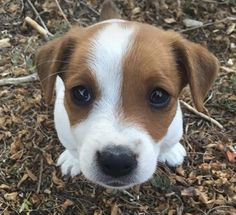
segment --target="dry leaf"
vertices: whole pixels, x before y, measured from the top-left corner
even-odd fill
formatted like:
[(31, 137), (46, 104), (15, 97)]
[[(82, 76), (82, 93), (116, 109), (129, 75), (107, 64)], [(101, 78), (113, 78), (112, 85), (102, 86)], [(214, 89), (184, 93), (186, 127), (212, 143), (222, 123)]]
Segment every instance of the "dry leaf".
[(68, 199), (66, 199), (64, 203), (60, 205), (65, 211), (69, 206), (75, 205), (74, 204), (74, 202)]
[(118, 209), (119, 209), (117, 204), (115, 202), (112, 206), (111, 211), (111, 215), (117, 215), (118, 213)]
[(1, 184), (0, 187), (0, 189), (10, 189), (10, 186), (9, 186), (5, 184)]
[(165, 23), (169, 24), (176, 23), (176, 20), (173, 18), (167, 18), (163, 20), (165, 21)]
[(226, 155), (230, 163), (231, 162), (235, 162), (236, 160), (236, 152), (228, 151), (226, 151)]
[(197, 192), (196, 194), (196, 191), (194, 187), (191, 187), (181, 190), (181, 195), (184, 196), (196, 196)]
[(9, 201), (14, 201), (14, 203), (17, 199), (18, 193), (17, 192), (14, 192), (10, 193), (6, 193), (4, 196), (5, 199)]
[(136, 7), (132, 10), (132, 14), (135, 15), (140, 13), (141, 12), (141, 8), (140, 7)]
[(30, 199), (33, 204), (39, 204), (41, 201), (41, 195), (39, 194), (35, 195), (37, 194), (33, 194)]
[(99, 211), (95, 211), (93, 215), (102, 215), (103, 213), (101, 210)]
[(234, 32), (236, 25), (235, 23), (232, 23), (228, 28), (226, 32), (228, 34), (230, 34)]
[(23, 155), (23, 150), (20, 151), (10, 156), (10, 159), (15, 160), (16, 160), (20, 159)]
[(49, 165), (53, 165), (54, 163), (53, 158), (52, 160), (52, 155), (48, 153), (44, 153), (44, 156), (46, 160)]
[(0, 49), (3, 48), (11, 47), (10, 40), (9, 38), (3, 38), (5, 39), (0, 39)]
[(54, 171), (52, 174), (52, 179), (53, 183), (57, 185), (59, 189), (60, 188), (61, 188), (65, 186), (65, 183), (60, 179), (56, 176), (56, 172)]
[(168, 211), (168, 215), (175, 215), (176, 214), (176, 210), (172, 209)]
[(185, 176), (185, 170), (184, 170), (182, 165), (181, 165), (177, 167), (176, 170), (177, 173), (182, 176)]

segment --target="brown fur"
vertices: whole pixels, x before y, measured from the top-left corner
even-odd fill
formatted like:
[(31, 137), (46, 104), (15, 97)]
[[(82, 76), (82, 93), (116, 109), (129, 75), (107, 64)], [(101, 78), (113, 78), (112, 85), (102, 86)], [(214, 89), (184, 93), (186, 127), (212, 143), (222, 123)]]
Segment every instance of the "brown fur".
[[(195, 44), (184, 39), (178, 34), (173, 32), (168, 32), (152, 27), (145, 25), (139, 26), (135, 41), (131, 50), (125, 58), (124, 67), (124, 80), (122, 92), (122, 98), (123, 110), (126, 120), (133, 121), (143, 125), (155, 140), (159, 140), (165, 135), (170, 124), (175, 114), (177, 105), (177, 99), (183, 88), (189, 83), (193, 100), (196, 107), (199, 111), (203, 111), (203, 101), (216, 76), (218, 69), (218, 64), (216, 58), (204, 48), (199, 45)], [(156, 109), (150, 106), (147, 97), (149, 91), (157, 87), (165, 89), (172, 97), (168, 106), (161, 109)]]
[(116, 5), (112, 2), (114, 1), (109, 0), (105, 0), (102, 6), (101, 14), (100, 17), (100, 21), (111, 19), (119, 19), (121, 18), (117, 8)]
[(85, 62), (88, 56), (88, 51), (91, 45), (87, 39), (87, 38), (91, 38), (94, 33), (98, 31), (102, 27), (96, 26), (88, 30), (79, 27), (75, 27), (70, 30), (67, 34), (60, 38), (51, 41), (39, 49), (36, 55), (36, 66), (43, 90), (45, 95), (45, 99), (46, 103), (50, 103), (53, 95), (56, 76), (59, 75), (62, 79), (65, 85), (65, 100), (60, 102), (64, 102), (72, 126), (86, 118), (92, 108), (92, 104), (88, 106), (80, 107), (82, 106), (77, 106), (72, 102), (70, 93), (72, 87), (77, 86), (81, 84), (85, 84), (89, 85), (92, 89), (94, 93), (94, 99), (99, 98), (99, 90), (97, 86), (95, 78), (89, 70)]
[[(144, 127), (154, 139), (158, 141), (165, 135), (170, 124), (176, 112), (176, 104), (180, 91), (181, 79), (176, 68), (175, 61), (169, 42), (164, 32), (156, 28), (144, 25), (143, 25), (136, 34), (136, 38), (133, 47), (126, 57), (124, 64), (124, 80), (122, 92), (122, 97), (123, 111), (126, 120), (136, 122), (144, 126)], [(164, 89), (171, 94), (172, 97), (168, 107), (160, 109), (153, 108), (148, 102), (148, 93), (156, 87), (159, 87)]]
[[(146, 129), (156, 140), (160, 140), (166, 133), (169, 126), (176, 112), (177, 102), (178, 97), (182, 89), (189, 83), (192, 96), (196, 108), (200, 111), (204, 110), (203, 101), (218, 72), (218, 63), (215, 57), (211, 53), (201, 46), (183, 39), (178, 33), (164, 31), (149, 25), (133, 23), (123, 23), (120, 25), (134, 25), (137, 29), (135, 41), (131, 49), (124, 58), (124, 80), (122, 88), (122, 112), (124, 116), (124, 120), (133, 121), (143, 125)], [(102, 24), (89, 28), (74, 27), (64, 36), (49, 42), (38, 51), (36, 57), (36, 65), (39, 76), (45, 95), (46, 102), (50, 103), (52, 96), (56, 78), (56, 74), (60, 76), (64, 82), (65, 86), (65, 98), (64, 102), (71, 124), (74, 125), (80, 122), (87, 117), (93, 105), (82, 107), (77, 106), (72, 102), (70, 92), (72, 87), (82, 84), (86, 84), (90, 86), (94, 94), (94, 100), (100, 98), (100, 90), (97, 85), (96, 79), (89, 70), (87, 64), (85, 63), (89, 53), (90, 43), (88, 39), (92, 37), (96, 32), (106, 24)], [(160, 87), (166, 90), (171, 96), (171, 101), (167, 107), (160, 109), (156, 109), (150, 106), (147, 99), (148, 92), (156, 87)], [(103, 8), (103, 16), (109, 18), (106, 11), (110, 10), (108, 6), (107, 9)]]

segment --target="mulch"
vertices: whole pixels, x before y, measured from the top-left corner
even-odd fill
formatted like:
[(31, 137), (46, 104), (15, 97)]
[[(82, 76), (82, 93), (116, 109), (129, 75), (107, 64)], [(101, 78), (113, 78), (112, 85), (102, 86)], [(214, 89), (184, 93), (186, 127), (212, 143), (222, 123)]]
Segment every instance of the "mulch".
[[(57, 138), (53, 121), (53, 106), (46, 106), (43, 100), (39, 81), (15, 85), (0, 86), (0, 214), (86, 214), (101, 215), (134, 214), (201, 215), (236, 215), (236, 73), (236, 29), (235, 25), (236, 9), (236, 2), (232, 0), (219, 1), (213, 0), (194, 1), (182, 0), (175, 1), (165, 0), (116, 0), (124, 18), (137, 21), (149, 23), (169, 30), (182, 31), (185, 37), (208, 47), (218, 58), (223, 67), (206, 101), (206, 106), (211, 116), (222, 124), (224, 128), (220, 129), (214, 125), (195, 115), (184, 108), (184, 135), (182, 142), (188, 153), (188, 157), (182, 166), (175, 169), (160, 164), (152, 180), (123, 192), (104, 188), (88, 182), (82, 175), (74, 178), (63, 178), (56, 164), (59, 155), (63, 150)], [(4, 47), (0, 47), (0, 79), (11, 77), (19, 77), (31, 74), (35, 71), (33, 61), (35, 53), (38, 47), (46, 42), (41, 35), (29, 26), (24, 24), (24, 19), (27, 15), (40, 23), (28, 1), (16, 0), (0, 0), (0, 40), (8, 38), (10, 42)], [(70, 23), (87, 26), (97, 21), (102, 1), (98, 0), (80, 1), (65, 0), (59, 2), (62, 9)], [(60, 12), (54, 0), (36, 0), (32, 3), (44, 21), (50, 32), (57, 36), (61, 35), (70, 27)], [(203, 27), (192, 29), (187, 29), (182, 21), (187, 18), (203, 22)], [(190, 96), (184, 94), (181, 98), (192, 105)]]

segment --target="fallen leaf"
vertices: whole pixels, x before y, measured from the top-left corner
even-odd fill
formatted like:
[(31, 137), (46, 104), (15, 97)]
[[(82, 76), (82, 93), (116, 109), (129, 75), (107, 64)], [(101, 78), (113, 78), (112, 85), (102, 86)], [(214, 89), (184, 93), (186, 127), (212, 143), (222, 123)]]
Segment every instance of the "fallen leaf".
[(46, 160), (49, 165), (53, 165), (54, 163), (53, 158), (52, 160), (52, 155), (48, 153), (44, 153), (44, 156)]
[(5, 39), (1, 39), (0, 42), (0, 49), (3, 48), (11, 47), (10, 40), (9, 38), (3, 38)]
[(10, 193), (6, 193), (4, 196), (5, 199), (9, 201), (14, 201), (14, 203), (17, 199), (18, 193), (17, 192), (14, 192)]
[(10, 189), (10, 186), (9, 186), (5, 184), (1, 184), (0, 187), (0, 189)]
[(176, 214), (176, 210), (172, 209), (168, 211), (168, 215), (175, 215)]
[(59, 189), (60, 188), (61, 188), (65, 186), (65, 183), (60, 179), (56, 176), (56, 172), (54, 171), (52, 174), (52, 179), (53, 183), (57, 185)]
[(191, 19), (184, 19), (183, 22), (186, 27), (200, 27), (204, 24), (200, 21), (199, 21)]
[(115, 202), (112, 206), (111, 211), (111, 215), (117, 215), (118, 213), (118, 206)]
[(74, 204), (74, 202), (68, 199), (66, 199), (64, 203), (60, 205), (65, 211), (69, 206), (75, 205)]
[(226, 32), (228, 35), (234, 32), (236, 25), (235, 23), (232, 23), (228, 28), (226, 31)]
[(136, 7), (132, 10), (132, 14), (135, 15), (140, 13), (141, 12), (141, 8), (140, 7)]
[(10, 156), (10, 159), (15, 160), (16, 160), (20, 159), (23, 155), (23, 150), (20, 151)]
[(196, 196), (197, 195), (196, 191), (194, 187), (191, 187), (181, 190), (181, 195), (184, 196)]
[(165, 21), (165, 23), (169, 24), (176, 23), (176, 20), (173, 18), (167, 18), (163, 20)]
[(185, 176), (185, 170), (184, 170), (182, 165), (181, 165), (177, 167), (176, 170), (177, 173), (182, 176)]
[(33, 204), (38, 204), (41, 202), (41, 198), (42, 199), (40, 194), (35, 195), (37, 194), (33, 194), (30, 199)]
[(20, 151), (22, 148), (22, 144), (19, 138), (15, 138), (17, 139), (11, 144), (10, 149), (10, 154), (13, 155)]
[(231, 162), (235, 162), (236, 160), (236, 152), (226, 151), (226, 155), (230, 163)]
[(93, 215), (102, 215), (103, 213), (101, 210), (99, 211), (95, 211)]

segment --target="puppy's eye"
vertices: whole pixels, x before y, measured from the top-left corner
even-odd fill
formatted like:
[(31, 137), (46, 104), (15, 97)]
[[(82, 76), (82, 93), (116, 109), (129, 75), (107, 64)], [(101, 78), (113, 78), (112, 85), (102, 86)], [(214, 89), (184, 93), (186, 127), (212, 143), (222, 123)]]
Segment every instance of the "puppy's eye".
[(92, 93), (90, 88), (86, 86), (80, 85), (76, 86), (71, 89), (71, 97), (73, 102), (77, 105), (86, 106), (84, 105), (89, 105), (92, 101)]
[(168, 105), (170, 100), (170, 96), (168, 92), (163, 89), (159, 88), (156, 88), (152, 90), (149, 94), (149, 99), (148, 97), (150, 105), (156, 108), (162, 108)]

